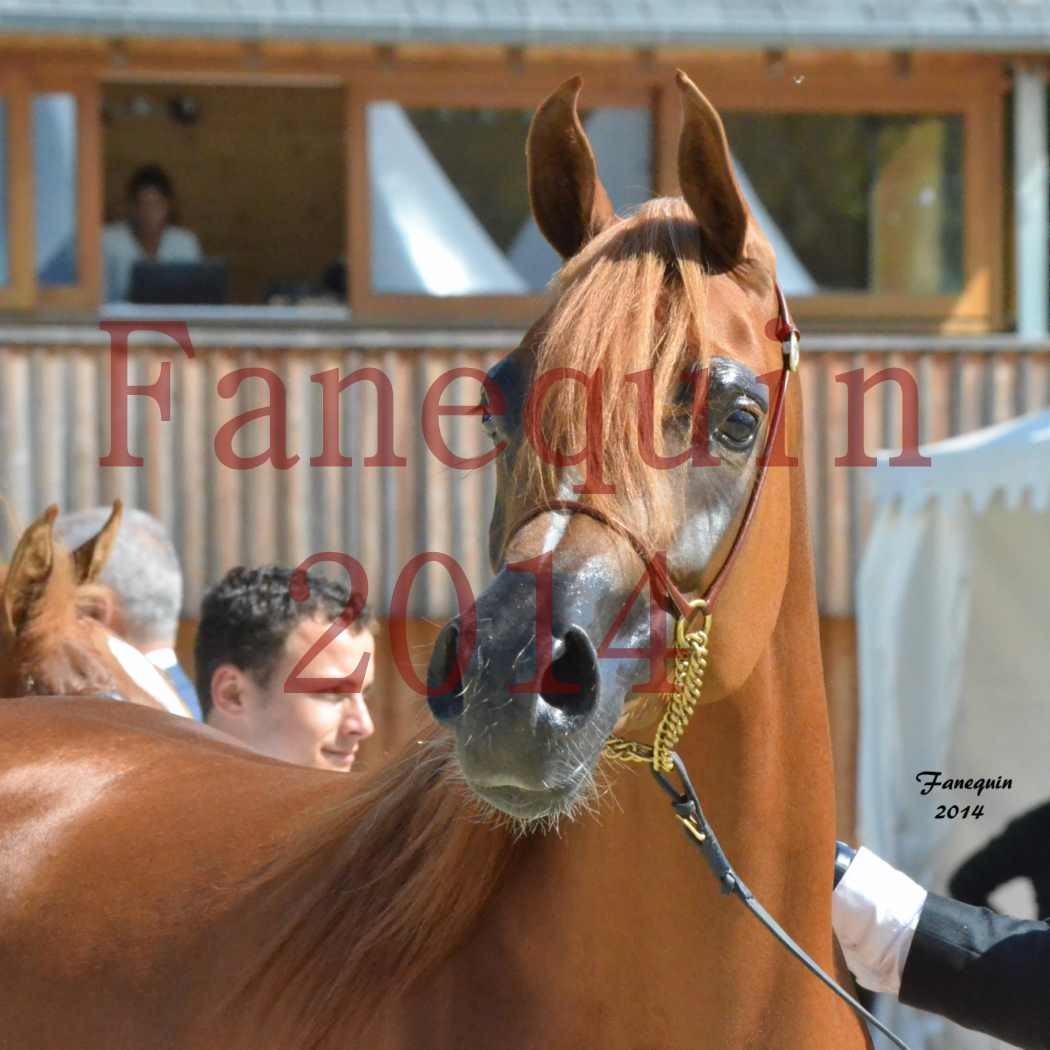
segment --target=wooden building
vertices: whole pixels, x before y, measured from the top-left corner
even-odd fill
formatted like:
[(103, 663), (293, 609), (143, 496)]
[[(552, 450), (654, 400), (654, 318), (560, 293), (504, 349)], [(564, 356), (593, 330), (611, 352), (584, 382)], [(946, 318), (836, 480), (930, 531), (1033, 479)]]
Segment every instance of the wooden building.
[[(809, 472), (821, 602), (830, 633), (852, 613), (852, 580), (866, 525), (862, 468), (836, 467), (847, 446), (845, 371), (903, 366), (919, 383), (919, 438), (932, 440), (1050, 403), (1045, 56), (1050, 50), (1050, 2), (766, 0), (681, 5), (670, 0), (454, 3), (347, 0), (174, 0), (158, 6), (123, 0), (3, 0), (0, 18), (0, 489), (8, 510), (0, 546), (9, 550), (14, 527), (54, 500), (69, 509), (121, 497), (165, 519), (176, 537), (187, 573), (186, 613), (192, 616), (204, 588), (236, 562), (298, 561), (319, 550), (350, 552), (368, 569), (373, 603), (385, 609), (407, 562), (423, 550), (452, 553), (475, 587), (483, 585), (491, 472), (450, 469), (429, 454), (418, 417), (430, 384), (448, 367), (485, 367), (515, 344), (525, 322), (538, 315), (551, 263), (537, 252), (525, 201), (523, 146), (530, 110), (563, 78), (583, 72), (585, 117), (607, 127), (595, 136), (601, 169), (615, 173), (617, 206), (676, 191), (674, 160), (680, 116), (673, 69), (684, 67), (724, 114), (740, 171), (776, 243), (795, 313), (804, 330)], [(177, 188), (181, 220), (228, 269), (228, 304), (174, 309), (104, 302), (103, 226), (121, 217), (127, 177), (141, 164), (161, 164)], [(154, 326), (175, 316), (187, 323), (194, 359), (156, 330), (132, 337), (130, 381), (150, 385), (171, 361), (171, 420), (146, 396), (129, 398), (129, 448), (142, 466), (100, 466), (111, 445), (109, 344), (113, 323)], [(340, 398), (341, 450), (352, 466), (311, 465), (322, 452), (320, 372), (381, 368), (393, 387), (393, 441), (403, 467), (372, 466), (379, 408), (372, 386), (358, 382)], [(287, 391), (286, 450), (298, 463), (229, 466), (215, 457), (212, 442), (223, 422), (272, 398), (266, 368)], [(863, 427), (868, 449), (900, 446), (901, 400), (893, 382), (868, 395)], [(453, 590), (438, 567), (420, 572), (410, 605), (415, 616), (438, 621), (451, 611)], [(444, 438), (464, 458), (482, 450), (469, 418), (449, 418)], [(241, 455), (268, 447), (264, 423), (242, 433)], [(420, 159), (400, 168), (389, 146), (396, 131)], [(417, 201), (415, 214), (390, 201)]]

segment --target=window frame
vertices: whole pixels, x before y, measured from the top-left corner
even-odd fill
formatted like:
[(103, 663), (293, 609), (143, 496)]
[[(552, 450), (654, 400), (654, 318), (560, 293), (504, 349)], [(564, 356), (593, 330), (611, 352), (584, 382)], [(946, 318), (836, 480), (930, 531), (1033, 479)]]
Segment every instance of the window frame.
[[(198, 41), (176, 50), (129, 43), (102, 58), (95, 52), (61, 50), (14, 52), (0, 74), (0, 94), (9, 106), (9, 208), (10, 284), (0, 289), (0, 309), (7, 311), (87, 311), (96, 316), (102, 303), (101, 249), (103, 178), (100, 98), (109, 81), (340, 85), (345, 95), (345, 243), (351, 270), (347, 298), (352, 324), (518, 327), (536, 320), (548, 299), (545, 295), (458, 297), (383, 294), (372, 292), (365, 108), (370, 102), (390, 99), (407, 105), (534, 108), (569, 75), (584, 73), (586, 105), (637, 105), (649, 110), (652, 123), (652, 179), (655, 194), (677, 195), (677, 148), (682, 106), (674, 80), (675, 67), (685, 68), (718, 109), (726, 112), (956, 115), (963, 122), (963, 290), (957, 295), (916, 296), (869, 292), (830, 292), (791, 298), (795, 315), (812, 330), (911, 330), (976, 333), (999, 329), (1005, 322), (1005, 218), (1010, 188), (1004, 185), (1004, 98), (1010, 86), (998, 59), (976, 54), (922, 55), (817, 51), (773, 53), (660, 49), (635, 55), (498, 49), (454, 51), (436, 60), (432, 51), (365, 46), (339, 50), (227, 44), (205, 57)], [(30, 96), (39, 91), (71, 91), (78, 102), (78, 284), (62, 288), (39, 288), (35, 279)], [(802, 74), (817, 91), (791, 91), (795, 74)]]
[[(348, 83), (346, 98), (351, 130), (347, 137), (348, 158), (348, 230), (351, 312), (353, 320), (374, 324), (400, 325), (432, 323), (466, 325), (498, 324), (527, 325), (536, 320), (549, 299), (546, 294), (474, 296), (432, 296), (410, 293), (380, 293), (373, 290), (371, 267), (371, 217), (367, 146), (367, 106), (373, 102), (392, 101), (406, 107), (439, 107), (453, 109), (519, 109), (531, 111), (569, 75), (530, 74), (506, 81), (506, 68), (498, 67), (493, 73), (500, 80), (466, 85), (461, 77), (434, 75), (401, 76), (396, 79)], [(626, 88), (599, 75), (587, 77), (585, 107), (630, 107), (647, 109), (653, 130), (652, 183), (655, 193), (660, 182), (656, 127), (658, 109), (651, 86), (644, 81)]]
[[(862, 77), (853, 69), (817, 63), (795, 75), (819, 78), (820, 92), (791, 94), (792, 74), (788, 69), (775, 77), (752, 68), (745, 74), (730, 63), (714, 67), (701, 88), (720, 112), (782, 114), (957, 116), (962, 120), (963, 137), (962, 202), (963, 229), (962, 288), (958, 294), (918, 295), (856, 291), (823, 292), (810, 296), (792, 295), (791, 306), (797, 320), (828, 330), (929, 328), (945, 333), (979, 333), (1000, 328), (1003, 322), (1004, 233), (1002, 207), (1008, 188), (1003, 185), (1003, 98), (1005, 87), (998, 65), (972, 58), (959, 64), (959, 69), (904, 71), (881, 67)], [(672, 108), (678, 104), (673, 92), (664, 94), (663, 105)], [(957, 84), (964, 75), (967, 87), (961, 93)], [(668, 126), (668, 112), (662, 125)]]
[[(346, 73), (327, 69), (324, 64), (312, 63), (309, 72), (278, 70), (227, 68), (220, 63), (203, 71), (189, 61), (176, 61), (170, 66), (159, 62), (135, 63), (121, 68), (102, 71), (96, 76), (100, 108), (105, 87), (112, 84), (139, 85), (145, 87), (193, 85), (212, 87), (257, 87), (261, 89), (298, 88), (319, 88), (341, 90), (343, 94), (343, 120), (341, 132), (348, 143), (351, 135)], [(311, 315), (312, 306), (273, 306), (262, 303), (214, 305), (188, 304), (202, 323), (208, 323), (208, 310), (215, 310), (214, 319), (224, 324), (230, 320), (229, 310), (239, 310), (254, 323), (267, 321), (267, 311), (302, 310), (303, 323), (312, 323), (317, 317)], [(99, 260), (101, 265), (101, 234), (104, 227), (105, 173), (101, 133), (99, 140), (98, 199)], [(345, 217), (349, 219), (349, 168), (345, 154), (341, 171), (346, 197)], [(115, 304), (104, 302), (101, 272), (98, 293), (93, 309), (102, 312), (115, 305), (123, 307), (124, 303)], [(339, 308), (350, 310), (352, 295), (348, 282), (347, 293)], [(351, 259), (352, 243), (348, 238), (344, 243), (347, 259)], [(157, 307), (146, 305), (142, 308), (147, 312)], [(239, 47), (234, 49), (235, 54), (242, 52)], [(348, 227), (344, 222), (344, 237)]]
[[(101, 293), (101, 128), (99, 79), (93, 72), (81, 70), (57, 72), (35, 63), (23, 67), (13, 64), (0, 77), (0, 95), (7, 101), (9, 115), (8, 176), (10, 212), (8, 216), (11, 284), (0, 289), (0, 309), (22, 310), (65, 311), (97, 308)], [(35, 184), (33, 167), (32, 96), (46, 93), (72, 94), (77, 106), (77, 164), (75, 188), (76, 210), (77, 282), (64, 286), (44, 286), (37, 283), (34, 217)]]
[[(772, 72), (763, 56), (710, 55), (698, 84), (720, 112), (755, 112), (787, 114), (957, 116), (963, 130), (963, 287), (958, 294), (914, 295), (860, 291), (829, 292), (792, 297), (792, 309), (799, 321), (825, 330), (874, 329), (934, 330), (946, 333), (978, 333), (996, 329), (1003, 324), (1003, 95), (1006, 88), (998, 65), (977, 56), (965, 56), (940, 68), (902, 69), (882, 54), (859, 76), (856, 56), (810, 54), (797, 64), (802, 76), (820, 83), (820, 92), (791, 93), (792, 71)], [(444, 297), (377, 293), (372, 290), (366, 113), (369, 102), (388, 100), (403, 104), (475, 108), (482, 97), (486, 107), (533, 108), (572, 71), (559, 66), (558, 71), (522, 74), (508, 84), (505, 66), (474, 76), (471, 83), (436, 73), (375, 76), (348, 83), (348, 239), (351, 268), (350, 292), (353, 317), (361, 322), (404, 325), (413, 323), (526, 324), (536, 319), (547, 300), (544, 295)], [(586, 78), (586, 103), (650, 107), (653, 131), (653, 192), (677, 196), (677, 150), (681, 116), (680, 94), (673, 81), (673, 65), (641, 73), (629, 88), (610, 71), (590, 72)], [(700, 55), (681, 55), (683, 66), (695, 68)]]
[(32, 167), (32, 151), (29, 94), (20, 71), (9, 67), (0, 73), (0, 96), (7, 107), (7, 190), (8, 214), (0, 218), (6, 224), (7, 234), (9, 283), (0, 287), (0, 309), (27, 310), (35, 306), (35, 286)]

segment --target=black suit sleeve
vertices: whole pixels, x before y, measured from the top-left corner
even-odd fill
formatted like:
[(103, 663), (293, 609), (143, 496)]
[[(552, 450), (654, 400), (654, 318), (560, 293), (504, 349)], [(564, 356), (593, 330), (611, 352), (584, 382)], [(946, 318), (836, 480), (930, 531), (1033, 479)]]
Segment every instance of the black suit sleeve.
[(943, 1016), (963, 1026), (980, 1031), (1029, 1050), (1050, 1050), (1050, 925), (1042, 922), (1015, 919), (932, 894), (928, 895), (904, 968), (899, 999), (909, 1005)]

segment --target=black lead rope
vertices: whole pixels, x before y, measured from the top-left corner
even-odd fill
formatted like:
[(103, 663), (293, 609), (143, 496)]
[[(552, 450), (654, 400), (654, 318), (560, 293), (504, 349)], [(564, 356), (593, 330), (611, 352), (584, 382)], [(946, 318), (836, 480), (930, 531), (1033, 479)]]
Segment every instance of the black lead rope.
[(760, 922), (809, 970), (858, 1013), (862, 1017), (902, 1050), (909, 1050), (908, 1046), (834, 981), (790, 936), (757, 900), (730, 863), (703, 812), (698, 795), (678, 754), (672, 751), (671, 757), (683, 788), (680, 792), (666, 775), (654, 768), (653, 773), (658, 783), (672, 800), (672, 809), (682, 823), (688, 840), (695, 845), (717, 880), (723, 894), (736, 896)]

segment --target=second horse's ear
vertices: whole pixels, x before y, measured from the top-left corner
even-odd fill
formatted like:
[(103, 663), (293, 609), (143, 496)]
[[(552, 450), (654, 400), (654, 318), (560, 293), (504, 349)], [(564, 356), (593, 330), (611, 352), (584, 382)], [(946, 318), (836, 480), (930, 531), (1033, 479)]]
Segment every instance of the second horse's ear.
[(83, 543), (72, 553), (75, 577), (77, 584), (90, 584), (96, 581), (110, 555), (118, 534), (122, 517), (122, 502), (118, 498), (114, 503), (109, 518), (97, 534)]
[(598, 177), (595, 156), (577, 113), (577, 101), (583, 80), (577, 75), (562, 84), (538, 109), (531, 123), (526, 148), (528, 187), (532, 212), (539, 229), (564, 260), (572, 257), (596, 234), (614, 219), (614, 211), (608, 195)]
[(30, 615), (45, 596), (54, 565), (53, 524), (58, 512), (57, 506), (51, 506), (21, 536), (10, 563), (0, 593), (0, 639), (12, 642), (19, 634)]

